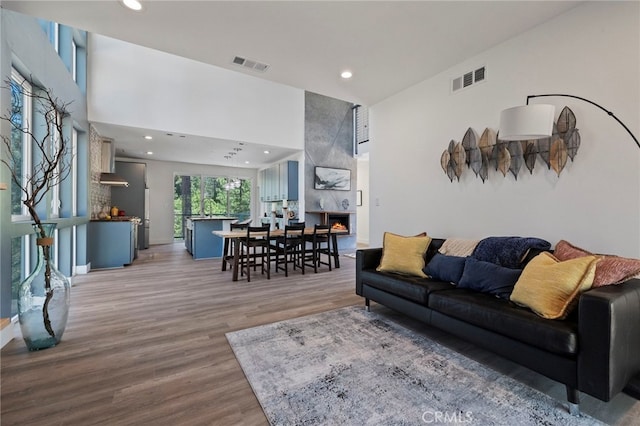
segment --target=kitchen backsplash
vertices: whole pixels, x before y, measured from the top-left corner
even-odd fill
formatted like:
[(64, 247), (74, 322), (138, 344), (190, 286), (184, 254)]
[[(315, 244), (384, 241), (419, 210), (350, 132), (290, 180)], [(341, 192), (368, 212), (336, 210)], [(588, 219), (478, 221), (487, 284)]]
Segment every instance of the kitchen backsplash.
[(99, 184), (101, 169), (101, 147), (102, 139), (93, 126), (90, 126), (90, 194), (91, 217), (95, 218), (102, 209), (109, 209), (111, 202), (111, 186)]

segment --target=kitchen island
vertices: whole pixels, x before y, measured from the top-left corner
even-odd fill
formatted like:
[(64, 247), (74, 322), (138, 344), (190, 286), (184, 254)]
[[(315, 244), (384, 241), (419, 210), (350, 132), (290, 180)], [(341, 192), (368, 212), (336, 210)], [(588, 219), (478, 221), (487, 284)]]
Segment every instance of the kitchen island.
[(87, 243), (88, 253), (92, 269), (120, 268), (130, 264), (134, 261), (137, 253), (137, 241), (138, 227), (141, 222), (139, 218), (135, 217), (127, 217), (125, 218), (117, 218), (106, 220), (92, 220), (89, 222)]
[(188, 218), (186, 222), (185, 239), (185, 246), (188, 252), (192, 255), (194, 259), (221, 258), (223, 253), (223, 239), (212, 234), (212, 231), (230, 231), (229, 225), (237, 220), (237, 217), (217, 216), (209, 217), (194, 217)]

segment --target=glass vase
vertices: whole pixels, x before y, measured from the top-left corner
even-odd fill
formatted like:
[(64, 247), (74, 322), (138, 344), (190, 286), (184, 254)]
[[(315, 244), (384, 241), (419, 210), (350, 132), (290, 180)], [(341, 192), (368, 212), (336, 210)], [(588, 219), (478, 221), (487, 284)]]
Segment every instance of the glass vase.
[(18, 295), (18, 307), (19, 321), (23, 338), (29, 350), (33, 351), (53, 347), (59, 343), (66, 327), (70, 303), (70, 282), (55, 266), (52, 257), (53, 240), (52, 236), (57, 224), (33, 224), (36, 236), (35, 241), (37, 253), (35, 268), (20, 284)]

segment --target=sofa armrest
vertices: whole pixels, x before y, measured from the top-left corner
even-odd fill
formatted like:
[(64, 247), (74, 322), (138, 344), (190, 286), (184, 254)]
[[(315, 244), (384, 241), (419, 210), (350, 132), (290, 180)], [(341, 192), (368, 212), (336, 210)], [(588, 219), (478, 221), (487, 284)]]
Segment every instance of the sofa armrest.
[(356, 251), (356, 294), (363, 296), (362, 287), (362, 276), (361, 272), (364, 270), (375, 270), (380, 263), (382, 255), (382, 248), (373, 248), (371, 249), (361, 249)]
[(607, 402), (625, 387), (631, 378), (640, 372), (640, 279), (632, 279), (622, 284), (595, 288), (582, 294), (579, 303), (579, 347), (578, 372), (578, 389)]

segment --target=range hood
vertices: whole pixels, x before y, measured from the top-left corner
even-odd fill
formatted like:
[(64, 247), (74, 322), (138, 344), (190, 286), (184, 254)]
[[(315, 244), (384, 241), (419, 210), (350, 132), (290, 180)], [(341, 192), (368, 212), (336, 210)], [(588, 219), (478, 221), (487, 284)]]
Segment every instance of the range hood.
[(129, 185), (125, 179), (115, 174), (115, 150), (112, 141), (107, 140), (103, 140), (101, 147), (101, 166), (100, 183), (105, 185), (116, 186), (123, 186), (128, 187)]

